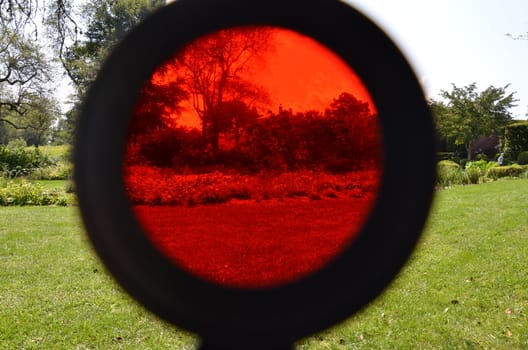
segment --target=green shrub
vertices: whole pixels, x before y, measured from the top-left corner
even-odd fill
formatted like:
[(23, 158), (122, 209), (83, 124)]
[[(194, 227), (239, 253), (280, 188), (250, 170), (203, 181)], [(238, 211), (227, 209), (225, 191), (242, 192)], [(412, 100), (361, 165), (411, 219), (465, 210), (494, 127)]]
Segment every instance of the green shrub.
[(497, 180), (496, 179), (507, 177), (520, 177), (525, 171), (526, 173), (527, 168), (516, 164), (513, 164), (515, 165), (493, 167), (488, 170), (486, 174), (487, 177)]
[(72, 162), (73, 154), (72, 156), (73, 147), (69, 145), (47, 145), (43, 146), (40, 146), (39, 149), (42, 153), (49, 157), (53, 162), (58, 163), (64, 162), (68, 163)]
[(481, 178), (485, 176), (488, 170), (492, 167), (498, 166), (495, 162), (489, 162), (483, 159), (482, 160), (472, 161), (466, 163), (465, 167), (466, 173), (468, 177), (469, 183), (476, 184), (480, 182)]
[(523, 165), (524, 165), (528, 164), (528, 151), (524, 151), (518, 154), (517, 160), (518, 164)]
[(0, 205), (7, 206), (43, 205), (57, 205), (64, 206), (70, 203), (69, 197), (59, 191), (52, 191), (44, 189), (42, 185), (37, 184), (33, 184), (29, 182), (18, 182), (8, 181), (0, 190)]
[(439, 161), (437, 168), (437, 182), (438, 186), (445, 188), (455, 185), (461, 185), (469, 183), (469, 179), (467, 174), (459, 165), (452, 161)]
[(504, 137), (504, 148), (506, 156), (509, 159), (515, 160), (522, 151), (528, 149), (528, 121), (519, 121), (509, 125), (505, 128)]
[(460, 169), (460, 165), (455, 162), (451, 160), (443, 160), (438, 162), (438, 167), (441, 168), (456, 168)]
[(437, 154), (437, 158), (439, 161), (446, 160), (453, 160), (454, 156), (455, 158), (455, 153), (453, 152), (438, 152)]
[(498, 165), (494, 162), (490, 162), (485, 160), (479, 160), (475, 161), (470, 161), (466, 163), (465, 168), (466, 170), (474, 168), (480, 170), (484, 173), (490, 168), (495, 166)]
[(20, 138), (13, 140), (9, 141), (6, 147), (9, 149), (16, 149), (23, 148), (27, 147), (27, 144), (25, 140), (21, 138)]
[(35, 169), (28, 174), (28, 179), (33, 180), (66, 180), (71, 178), (73, 174), (73, 165), (70, 163), (58, 163), (60, 164)]
[(471, 168), (466, 169), (466, 173), (469, 183), (474, 184), (478, 184), (481, 177), (485, 175), (485, 173), (481, 172), (481, 170), (475, 167)]
[(478, 161), (483, 161), (487, 162), (489, 159), (487, 155), (483, 153), (480, 153), (476, 155), (475, 160)]
[(5, 146), (0, 145), (0, 169), (5, 176), (11, 178), (15, 177), (26, 176), (30, 174), (38, 168), (40, 168), (53, 165), (53, 162), (37, 148), (26, 149), (21, 147)]

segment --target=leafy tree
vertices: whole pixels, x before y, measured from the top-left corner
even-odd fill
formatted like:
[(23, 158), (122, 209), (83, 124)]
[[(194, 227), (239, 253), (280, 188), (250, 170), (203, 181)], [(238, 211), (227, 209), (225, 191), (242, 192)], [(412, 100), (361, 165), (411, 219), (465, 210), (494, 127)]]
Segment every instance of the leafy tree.
[[(54, 84), (53, 65), (47, 51), (39, 45), (42, 40), (41, 29), (45, 28), (54, 45), (56, 55), (76, 88), (76, 95), (72, 101), (75, 106), (60, 127), (61, 139), (72, 139), (66, 133), (71, 131), (78, 105), (88, 86), (94, 78), (102, 60), (117, 41), (130, 29), (156, 8), (165, 4), (165, 0), (85, 0), (80, 3), (73, 0), (10, 0), (0, 2), (0, 139), (7, 142), (6, 137), (11, 134), (31, 136), (37, 142), (44, 136), (34, 128), (37, 116), (43, 118), (50, 115), (51, 110), (44, 113), (41, 107), (54, 105), (47, 102), (52, 94), (49, 90)], [(19, 130), (14, 133), (13, 128)]]
[(81, 6), (81, 13), (76, 13), (73, 0), (55, 0), (47, 20), (47, 24), (50, 29), (50, 36), (55, 44), (57, 54), (67, 74), (77, 89), (78, 98), (81, 98), (90, 84), (94, 80), (101, 63), (118, 41), (123, 38), (125, 34), (155, 10), (165, 4), (165, 0), (89, 0)]
[(188, 97), (188, 93), (182, 89), (182, 83), (180, 79), (173, 80), (157, 79), (164, 72), (157, 72), (157, 75), (145, 83), (141, 91), (135, 108), (132, 116), (129, 128), (129, 135), (134, 140), (139, 136), (155, 132), (160, 129), (175, 126), (174, 120), (176, 115), (182, 110), (180, 103)]
[(35, 126), (34, 121), (34, 113), (36, 109), (42, 109), (45, 96), (50, 96), (49, 86), (52, 81), (50, 61), (38, 41), (38, 28), (36, 22), (36, 10), (32, 7), (37, 4), (32, 1), (0, 1), (0, 122), (4, 136), (9, 132), (9, 128), (20, 129), (27, 129)]
[(27, 144), (37, 146), (45, 144), (51, 139), (52, 133), (52, 125), (60, 114), (57, 101), (52, 98), (44, 96), (36, 96), (33, 103), (33, 108), (29, 110), (25, 118), (25, 128), (19, 131), (21, 137), (25, 140)]
[(44, 95), (34, 95), (28, 102), (28, 108), (23, 115), (12, 112), (6, 114), (5, 119), (9, 121), (5, 125), (6, 143), (12, 140), (19, 139), (23, 139), (29, 145), (33, 145), (37, 146), (45, 144), (50, 141), (52, 133), (52, 127), (61, 113), (59, 109), (57, 101), (51, 97)]
[(458, 145), (464, 145), (467, 152), (468, 159), (471, 159), (471, 150), (473, 142), (480, 136), (490, 136), (494, 134), (501, 134), (503, 127), (513, 119), (509, 109), (515, 106), (516, 99), (514, 97), (514, 93), (507, 93), (508, 86), (497, 88), (493, 86), (488, 87), (486, 90), (479, 92), (475, 83), (464, 87), (457, 87), (454, 83), (451, 91), (442, 91), (441, 94), (445, 101), (431, 101), (432, 108), (434, 115), (438, 132), (444, 138), (451, 140)]
[(59, 119), (52, 129), (51, 142), (56, 145), (67, 144), (73, 144), (74, 140), (75, 128), (77, 121), (78, 110), (80, 109), (80, 103), (77, 103)]
[(381, 150), (380, 137), (381, 133), (376, 113), (370, 109), (370, 105), (366, 102), (359, 100), (354, 96), (346, 91), (336, 97), (325, 112), (325, 116), (330, 116), (334, 118), (334, 123), (347, 132), (339, 133), (340, 140), (341, 158), (346, 159), (354, 158), (356, 162), (366, 166), (369, 161), (380, 159)]
[(515, 40), (528, 40), (528, 32), (524, 33), (526, 34), (511, 35), (513, 34), (508, 33), (505, 35)]
[(243, 28), (223, 30), (201, 38), (187, 45), (174, 59), (174, 66), (185, 79), (186, 90), (192, 95), (192, 104), (202, 124), (202, 136), (206, 144), (210, 146), (214, 154), (218, 151), (219, 141), (219, 135), (222, 130), (222, 117), (220, 109), (225, 102), (238, 100), (244, 102), (250, 109), (258, 102), (266, 102), (267, 94), (250, 80), (251, 69), (257, 64), (261, 64), (267, 52), (272, 49), (272, 32), (264, 28), (254, 27), (245, 27)]
[(256, 109), (257, 108), (250, 109), (247, 104), (240, 100), (230, 100), (221, 103), (218, 107), (218, 122), (219, 126), (218, 128), (220, 132), (227, 132), (231, 131), (235, 142), (235, 148), (239, 147), (241, 138), (247, 127), (256, 121), (260, 117)]
[(355, 96), (347, 92), (342, 92), (338, 97), (333, 99), (333, 101), (330, 106), (327, 110), (327, 114), (330, 114), (334, 116), (342, 116), (348, 118), (350, 118), (356, 122), (358, 118), (367, 118), (371, 115), (369, 104), (366, 102), (358, 100)]
[(114, 46), (127, 32), (144, 19), (152, 12), (165, 4), (165, 0), (87, 0), (77, 6), (74, 0), (50, 0), (46, 20), (48, 35), (54, 45), (56, 55), (66, 73), (76, 90), (72, 101), (74, 106), (58, 124), (54, 134), (54, 142), (72, 142), (73, 134), (80, 103), (90, 84), (94, 80), (102, 62)]

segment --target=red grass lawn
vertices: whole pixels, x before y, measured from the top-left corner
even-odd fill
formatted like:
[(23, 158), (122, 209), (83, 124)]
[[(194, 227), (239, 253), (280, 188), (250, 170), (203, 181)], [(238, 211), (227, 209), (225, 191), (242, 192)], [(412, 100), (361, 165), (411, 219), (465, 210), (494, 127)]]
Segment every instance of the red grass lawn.
[(343, 198), (318, 200), (300, 199), (272, 200), (259, 202), (251, 201), (232, 201), (227, 204), (191, 207), (177, 206), (135, 206), (135, 212), (150, 238), (159, 249), (180, 267), (203, 279), (226, 286), (242, 288), (257, 288), (277, 286), (303, 277), (320, 268), (341, 252), (344, 247), (356, 236), (369, 213), (373, 200), (372, 196), (360, 198)]

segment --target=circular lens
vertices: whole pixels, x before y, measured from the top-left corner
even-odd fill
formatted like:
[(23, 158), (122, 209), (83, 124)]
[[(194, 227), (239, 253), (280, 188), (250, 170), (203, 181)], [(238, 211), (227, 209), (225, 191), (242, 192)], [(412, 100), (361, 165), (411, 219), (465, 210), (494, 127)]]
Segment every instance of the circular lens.
[[(429, 210), (434, 187), (435, 157), (432, 119), (416, 76), (395, 45), (376, 25), (342, 1), (268, 0), (177, 0), (153, 15), (116, 46), (91, 86), (79, 117), (75, 151), (75, 177), (81, 214), (95, 249), (117, 281), (139, 302), (165, 320), (197, 334), (208, 344), (218, 344), (220, 348), (281, 348), (347, 318), (372, 301), (398, 273), (415, 247)], [(256, 47), (242, 38), (265, 37)], [(251, 55), (242, 53), (239, 48), (259, 47)], [(307, 37), (281, 29), (288, 28)]]
[(125, 187), (138, 221), (154, 246), (180, 268), (204, 280), (229, 287), (244, 288), (273, 287), (300, 279), (323, 267), (353, 242), (369, 215), (380, 186), (382, 155), (382, 135), (375, 106), (367, 90), (353, 70), (333, 52), (313, 39), (290, 30), (265, 26), (245, 26), (217, 31), (192, 41), (159, 66), (144, 84), (130, 119), (124, 166)]

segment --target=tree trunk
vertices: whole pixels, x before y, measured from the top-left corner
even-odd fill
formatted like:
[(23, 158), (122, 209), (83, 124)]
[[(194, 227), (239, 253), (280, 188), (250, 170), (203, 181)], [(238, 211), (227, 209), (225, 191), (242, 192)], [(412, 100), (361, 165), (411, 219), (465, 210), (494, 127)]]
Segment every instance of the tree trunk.
[(240, 138), (240, 131), (238, 127), (235, 127), (233, 130), (235, 142), (235, 149), (239, 150)]
[(211, 121), (211, 136), (210, 134), (211, 141), (211, 145), (213, 153), (216, 155), (219, 149), (219, 131), (218, 122), (216, 117), (213, 117)]

